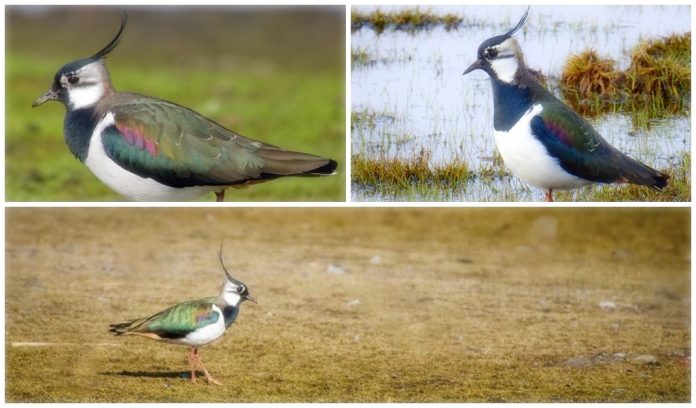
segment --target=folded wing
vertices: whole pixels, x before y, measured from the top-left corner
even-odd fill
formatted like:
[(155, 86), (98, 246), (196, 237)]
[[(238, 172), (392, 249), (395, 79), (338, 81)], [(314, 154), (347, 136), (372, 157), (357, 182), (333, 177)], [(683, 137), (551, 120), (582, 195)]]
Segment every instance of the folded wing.
[(150, 178), (173, 187), (185, 187), (206, 185), (219, 186), (229, 186), (261, 181), (284, 176), (307, 176), (333, 174), (337, 163), (330, 159), (288, 150), (244, 137), (220, 125), (185, 107), (168, 102), (137, 95), (131, 95), (128, 99), (120, 103), (114, 103), (109, 110), (114, 116), (114, 124), (105, 129), (102, 139), (107, 155), (122, 167), (143, 177)]
[(171, 307), (161, 312), (146, 318), (137, 319), (124, 323), (110, 324), (110, 331), (116, 335), (129, 334), (136, 334), (157, 339), (172, 339), (183, 338), (189, 333), (215, 322), (220, 318), (220, 314), (211, 308), (215, 301), (215, 298), (206, 298), (179, 304)]
[(561, 167), (568, 172), (579, 177), (596, 182), (627, 182), (659, 188), (666, 187), (668, 176), (664, 175), (615, 149), (594, 130), (590, 124), (563, 105), (559, 104), (546, 106), (543, 111), (531, 120), (531, 128), (534, 135), (546, 148), (551, 155), (557, 158)]

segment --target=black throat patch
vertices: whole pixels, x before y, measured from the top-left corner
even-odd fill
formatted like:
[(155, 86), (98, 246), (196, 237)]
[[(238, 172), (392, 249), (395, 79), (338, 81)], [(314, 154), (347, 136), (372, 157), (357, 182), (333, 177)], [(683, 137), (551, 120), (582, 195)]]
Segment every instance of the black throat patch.
[(237, 306), (233, 306), (227, 305), (222, 308), (222, 310), (226, 328), (230, 326), (236, 319), (237, 316), (239, 312), (239, 307)]
[(66, 143), (71, 151), (80, 161), (84, 163), (87, 157), (91, 137), (100, 119), (101, 119), (94, 108), (86, 108), (77, 110), (70, 111), (66, 114), (64, 122), (64, 135)]
[(509, 131), (532, 106), (531, 95), (531, 90), (527, 87), (522, 87), (517, 84), (509, 84), (497, 79), (491, 78), (493, 90), (494, 104), (494, 129), (497, 131)]

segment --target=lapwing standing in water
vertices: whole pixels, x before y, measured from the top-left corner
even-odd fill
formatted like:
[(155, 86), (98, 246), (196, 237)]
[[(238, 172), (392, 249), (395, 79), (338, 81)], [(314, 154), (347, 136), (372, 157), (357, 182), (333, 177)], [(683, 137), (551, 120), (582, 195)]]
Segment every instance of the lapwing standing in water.
[(214, 379), (203, 365), (198, 355), (198, 348), (214, 341), (221, 337), (225, 331), (236, 319), (239, 313), (241, 303), (247, 300), (256, 303), (255, 299), (251, 296), (246, 285), (230, 275), (224, 265), (221, 246), (219, 253), (219, 259), (226, 276), (218, 296), (189, 301), (171, 307), (149, 317), (137, 319), (123, 323), (111, 324), (109, 330), (117, 335), (137, 335), (160, 341), (188, 346), (190, 351), (188, 356), (191, 373), (190, 380), (195, 383), (196, 379), (196, 370), (200, 368), (203, 372), (208, 383), (222, 385)]
[(127, 13), (123, 12), (120, 28), (115, 37), (101, 50), (92, 56), (69, 63), (59, 69), (49, 90), (33, 102), (33, 108), (53, 99), (65, 105), (67, 111), (64, 122), (65, 140), (71, 152), (111, 189), (131, 200), (140, 201), (180, 201), (194, 199), (214, 191), (218, 201), (223, 201), (225, 189), (229, 187), (241, 187), (286, 176), (320, 176), (334, 174), (337, 164), (334, 160), (288, 150), (244, 137), (190, 109), (174, 103), (133, 93), (119, 92), (112, 86), (104, 59), (120, 43), (127, 21)]
[(490, 77), (493, 90), (494, 104), (494, 132), (497, 147), (504, 161), (514, 175), (526, 183), (545, 191), (547, 201), (553, 201), (553, 189), (573, 189), (593, 183), (632, 183), (660, 189), (666, 186), (669, 177), (625, 155), (612, 146), (584, 119), (546, 90), (528, 71), (519, 43), (511, 36), (522, 27), (528, 16), (529, 7), (515, 27), (504, 34), (487, 39), (478, 47), (478, 59), (464, 71), (464, 75), (478, 69), (485, 71)]

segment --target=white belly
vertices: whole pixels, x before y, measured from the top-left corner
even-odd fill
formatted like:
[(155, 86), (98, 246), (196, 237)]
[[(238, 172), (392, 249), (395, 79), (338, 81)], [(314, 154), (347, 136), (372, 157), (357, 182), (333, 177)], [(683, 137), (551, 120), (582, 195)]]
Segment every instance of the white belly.
[(113, 113), (108, 113), (96, 127), (91, 139), (85, 164), (102, 182), (116, 192), (133, 201), (187, 201), (196, 199), (216, 189), (215, 187), (202, 186), (179, 188), (169, 187), (149, 178), (144, 178), (126, 170), (114, 162), (106, 155), (101, 138), (102, 131), (107, 127), (114, 124)]
[(571, 189), (589, 185), (591, 181), (580, 178), (566, 172), (560, 165), (557, 159), (549, 155), (544, 145), (533, 136), (530, 131), (530, 123), (532, 118), (544, 109), (539, 105), (534, 105), (521, 119), (516, 125), (507, 132), (501, 131), (495, 131), (495, 138), (497, 147), (505, 163), (514, 175), (525, 183), (543, 190), (556, 189)]
[(219, 316), (217, 321), (193, 332), (189, 333), (186, 337), (169, 341), (172, 343), (196, 347), (205, 345), (221, 337), (224, 333), (226, 328), (223, 314), (219, 307), (214, 304), (212, 307), (214, 311), (218, 312)]

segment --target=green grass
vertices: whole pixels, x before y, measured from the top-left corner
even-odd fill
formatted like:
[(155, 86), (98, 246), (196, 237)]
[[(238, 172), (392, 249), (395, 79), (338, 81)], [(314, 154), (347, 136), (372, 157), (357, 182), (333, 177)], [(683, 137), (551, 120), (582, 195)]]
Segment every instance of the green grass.
[[(138, 37), (158, 34), (147, 30), (182, 14), (140, 14), (132, 11), (126, 37), (107, 61), (115, 89), (140, 93), (172, 101), (189, 107), (245, 136), (287, 148), (333, 158), (339, 162), (338, 175), (320, 178), (288, 178), (228, 191), (227, 200), (242, 201), (343, 201), (345, 197), (345, 95), (344, 65), (331, 61), (336, 47), (343, 48), (343, 35), (339, 28), (324, 24), (324, 20), (341, 20), (330, 14), (287, 15), (281, 24), (272, 19), (261, 26), (276, 25), (278, 34), (292, 28), (299, 32), (283, 40), (264, 41), (261, 33), (253, 32), (247, 39), (268, 55), (252, 55), (236, 37), (230, 40), (243, 55), (221, 56), (215, 48), (226, 41), (230, 33), (214, 39), (207, 38), (206, 23), (226, 13), (203, 13), (190, 21), (194, 34), (183, 24), (180, 30), (167, 30), (173, 38), (159, 50), (156, 42), (141, 42)], [(91, 22), (83, 27), (66, 24), (61, 27), (43, 27), (38, 21), (11, 15), (8, 26), (9, 43), (6, 55), (6, 200), (11, 201), (110, 201), (124, 199), (103, 185), (85, 166), (72, 156), (63, 140), (62, 132), (64, 109), (59, 103), (48, 103), (32, 110), (31, 102), (49, 87), (54, 74), (62, 64), (84, 56), (85, 51), (77, 49), (78, 41), (52, 43), (51, 38), (94, 36), (88, 35)], [(326, 44), (314, 44), (318, 48), (306, 52), (300, 45), (289, 47), (293, 39), (320, 29), (325, 30)], [(181, 47), (198, 47), (187, 61), (176, 64), (177, 50), (167, 44), (175, 43), (182, 38)], [(118, 20), (108, 11), (101, 11), (95, 16), (108, 27)], [(300, 60), (320, 61), (321, 57), (314, 54), (323, 54), (326, 60), (310, 66)], [(41, 39), (32, 34), (29, 30), (43, 32)], [(227, 15), (235, 15), (234, 8), (226, 8)], [(203, 201), (214, 201), (212, 194)], [(51, 37), (44, 34), (53, 28)], [(286, 47), (296, 53), (290, 56)], [(277, 54), (286, 57), (281, 62)], [(225, 30), (216, 26), (213, 31)], [(102, 36), (107, 40), (112, 33)], [(316, 21), (303, 19), (313, 17)]]
[[(690, 341), (690, 210), (686, 208), (400, 208), (265, 208), (261, 209), (77, 208), (10, 208), (6, 215), (5, 330), (6, 402), (681, 402), (691, 399)], [(201, 359), (223, 387), (187, 383), (186, 349), (141, 338), (114, 337), (108, 331), (108, 324), (151, 314), (180, 301), (215, 294), (223, 277), (215, 254), (224, 236), (227, 269), (246, 283), (259, 304), (245, 303), (235, 324), (220, 340), (201, 349)], [(566, 361), (583, 356), (592, 362), (585, 368), (572, 368)], [(633, 361), (640, 354), (654, 355), (659, 364), (647, 365)], [(330, 264), (344, 265), (346, 274), (327, 273)], [(615, 310), (603, 310), (600, 302), (614, 302)], [(25, 342), (46, 342), (50, 345), (28, 347)]]

